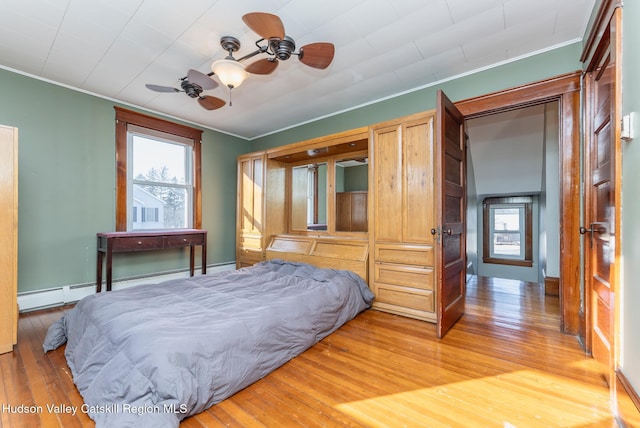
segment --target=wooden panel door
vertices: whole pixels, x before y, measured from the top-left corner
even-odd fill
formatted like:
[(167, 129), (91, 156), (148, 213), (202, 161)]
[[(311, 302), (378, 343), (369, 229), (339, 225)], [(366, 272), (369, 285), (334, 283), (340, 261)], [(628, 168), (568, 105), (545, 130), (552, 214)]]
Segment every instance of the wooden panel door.
[(13, 351), (13, 345), (17, 343), (17, 324), (18, 312), (17, 308), (18, 240), (18, 129), (0, 125), (0, 353)]
[(619, 8), (602, 36), (602, 40), (585, 77), (587, 92), (587, 117), (588, 129), (585, 141), (585, 176), (586, 202), (585, 217), (586, 225), (580, 228), (580, 233), (584, 234), (586, 295), (589, 314), (591, 350), (594, 358), (602, 364), (603, 375), (610, 383), (613, 374), (615, 341), (615, 298), (618, 270), (617, 262), (620, 251), (616, 237), (620, 236), (620, 191), (619, 180), (621, 168), (619, 147), (621, 98), (620, 91), (620, 66), (617, 58), (620, 48), (616, 30), (620, 24)]
[(237, 204), (236, 265), (239, 268), (253, 264), (263, 259), (264, 241), (263, 233), (264, 225), (264, 210), (265, 158), (263, 153), (239, 156), (238, 161)]
[(413, 243), (433, 243), (433, 237), (430, 231), (434, 226), (433, 183), (433, 119), (433, 115), (424, 115), (419, 118), (403, 124), (404, 154), (404, 178), (405, 190), (404, 194), (405, 206), (403, 223), (404, 227), (403, 234), (403, 241)]
[(402, 242), (403, 226), (402, 221), (388, 221), (397, 217), (403, 212), (403, 202), (402, 198), (403, 184), (402, 159), (402, 141), (401, 124), (373, 130), (372, 140), (375, 142), (373, 168), (374, 189), (375, 195), (372, 213), (375, 219), (373, 235), (376, 241), (391, 242)]
[(442, 91), (437, 92), (436, 133), (436, 169), (437, 173), (436, 190), (436, 216), (440, 225), (437, 258), (437, 335), (442, 338), (446, 333), (464, 313), (466, 286), (466, 143), (464, 128), (464, 117)]

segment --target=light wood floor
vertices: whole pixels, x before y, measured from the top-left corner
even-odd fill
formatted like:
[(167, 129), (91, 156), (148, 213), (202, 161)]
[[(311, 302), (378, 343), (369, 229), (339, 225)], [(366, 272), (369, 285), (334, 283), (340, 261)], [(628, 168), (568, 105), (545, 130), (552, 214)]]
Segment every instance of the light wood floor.
[[(370, 310), (363, 313), (330, 336), (260, 381), (204, 412), (183, 421), (181, 427), (255, 426), (276, 427), (300, 426), (349, 427), (616, 427), (610, 411), (608, 390), (592, 359), (585, 357), (575, 338), (559, 333), (559, 298), (545, 296), (538, 285), (497, 279), (475, 278), (469, 283), (466, 314), (443, 340), (437, 340), (432, 324)], [(46, 404), (82, 405), (82, 400), (73, 383), (61, 348), (45, 355), (41, 346), (47, 326), (60, 317), (65, 307), (20, 315), (19, 343), (14, 352), (0, 356), (0, 404), (42, 406), (45, 412), (19, 415), (0, 410), (0, 427), (62, 427), (93, 426), (93, 422), (84, 414), (47, 413)]]

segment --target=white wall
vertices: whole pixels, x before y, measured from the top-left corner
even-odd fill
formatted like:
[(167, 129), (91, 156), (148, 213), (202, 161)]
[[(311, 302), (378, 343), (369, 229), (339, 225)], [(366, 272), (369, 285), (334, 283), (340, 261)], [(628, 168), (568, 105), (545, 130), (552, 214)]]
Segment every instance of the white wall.
[[(478, 275), (484, 276), (516, 279), (532, 282), (542, 282), (542, 269), (549, 276), (559, 277), (560, 240), (559, 137), (559, 107), (556, 102), (478, 118), (467, 121), (470, 149), (468, 153), (468, 184), (474, 184), (475, 193), (468, 195), (468, 233), (477, 234), (476, 247), (468, 249), (468, 256), (476, 255)], [(482, 228), (483, 218), (482, 201), (486, 196), (539, 195), (533, 207), (533, 267), (528, 267), (488, 264), (482, 263)], [(472, 240), (468, 239), (468, 246), (472, 246)]]
[(640, 116), (640, 57), (637, 43), (640, 39), (640, 1), (628, 1), (624, 3), (623, 16), (623, 116), (634, 111), (636, 116), (634, 125), (636, 136), (632, 142), (622, 144), (623, 177), (622, 182), (622, 256), (621, 313), (621, 369), (636, 391), (640, 393), (640, 310), (640, 256)]
[(479, 203), (476, 187), (473, 160), (469, 148), (467, 147), (467, 197), (467, 208), (466, 219), (467, 223), (466, 232), (466, 241), (467, 263), (471, 265), (467, 270), (467, 275), (476, 275), (478, 271), (478, 218), (477, 207)]

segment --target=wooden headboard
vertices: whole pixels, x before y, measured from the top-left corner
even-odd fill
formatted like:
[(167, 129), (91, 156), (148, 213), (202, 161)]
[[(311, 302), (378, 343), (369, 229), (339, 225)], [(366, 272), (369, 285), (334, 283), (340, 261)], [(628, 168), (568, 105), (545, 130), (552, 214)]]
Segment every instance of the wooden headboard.
[(368, 283), (368, 240), (343, 239), (330, 237), (316, 237), (297, 235), (274, 235), (271, 240), (266, 250), (266, 260), (281, 259), (291, 261), (308, 263), (318, 267), (353, 271), (361, 277)]

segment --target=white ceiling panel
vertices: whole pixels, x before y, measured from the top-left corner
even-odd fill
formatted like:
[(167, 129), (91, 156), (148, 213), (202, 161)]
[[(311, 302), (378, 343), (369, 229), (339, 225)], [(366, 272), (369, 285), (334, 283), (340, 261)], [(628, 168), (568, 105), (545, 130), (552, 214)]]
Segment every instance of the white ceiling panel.
[[(322, 2), (299, 0), (191, 0), (187, 2), (175, 0), (1, 0), (0, 5), (0, 66), (107, 98), (249, 139), (431, 84), (437, 81), (578, 40), (583, 36), (595, 0), (326, 0)], [(336, 52), (332, 64), (325, 70), (312, 69), (300, 62), (296, 52), (270, 75), (250, 75), (242, 85), (232, 91), (233, 105), (209, 112), (183, 93), (158, 93), (145, 88), (146, 83), (177, 87), (190, 68), (209, 74), (211, 63), (228, 55), (220, 46), (220, 37), (230, 35), (239, 39), (242, 47), (232, 55), (237, 59), (256, 50), (255, 42), (260, 38), (241, 19), (248, 12), (264, 12), (278, 15), (298, 47), (318, 41), (334, 43)], [(216, 96), (228, 102), (230, 98), (229, 89), (221, 86), (202, 94)], [(244, 63), (266, 58), (260, 54)]]

